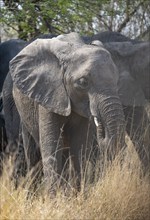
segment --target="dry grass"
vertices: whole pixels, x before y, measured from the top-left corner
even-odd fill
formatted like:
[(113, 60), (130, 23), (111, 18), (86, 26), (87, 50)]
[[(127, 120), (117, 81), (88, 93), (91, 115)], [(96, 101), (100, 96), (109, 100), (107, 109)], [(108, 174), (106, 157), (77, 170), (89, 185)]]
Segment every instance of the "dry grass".
[(3, 176), (0, 180), (0, 220), (28, 220), (32, 219), (43, 220), (53, 219), (51, 220), (60, 219), (70, 220), (72, 219), (77, 220), (82, 219), (95, 220), (93, 219), (102, 220), (150, 220), (150, 185), (148, 176), (143, 176), (141, 175), (139, 162), (134, 151), (129, 148), (128, 155), (126, 160), (125, 160), (121, 166), (118, 158), (107, 170), (105, 175), (97, 182), (86, 188), (86, 192), (81, 191), (78, 195), (65, 196), (60, 190), (55, 198), (51, 199), (43, 193), (32, 200), (26, 200), (26, 190), (21, 188), (15, 191), (8, 180), (8, 176), (5, 171)]

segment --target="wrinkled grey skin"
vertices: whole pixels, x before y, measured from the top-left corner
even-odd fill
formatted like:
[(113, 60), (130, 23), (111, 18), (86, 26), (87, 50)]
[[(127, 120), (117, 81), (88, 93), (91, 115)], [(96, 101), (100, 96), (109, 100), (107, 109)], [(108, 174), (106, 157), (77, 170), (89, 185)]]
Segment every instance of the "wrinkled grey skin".
[[(26, 168), (29, 170), (36, 165), (39, 160), (41, 154), (43, 167), (44, 175), (48, 183), (49, 188), (51, 188), (50, 183), (55, 183), (59, 178), (63, 168), (62, 160), (64, 148), (68, 148), (73, 160), (76, 173), (80, 183), (81, 167), (82, 162), (88, 158), (91, 151), (93, 137), (92, 139), (94, 129), (96, 128), (98, 140), (100, 146), (107, 146), (109, 156), (113, 157), (124, 145), (125, 128), (123, 111), (117, 91), (118, 74), (115, 66), (108, 51), (101, 47), (90, 45), (85, 45), (77, 34), (71, 33), (72, 34), (58, 36), (57, 38), (41, 40), (36, 40), (20, 52), (10, 63), (10, 70), (14, 85), (13, 94), (17, 108), (21, 118), (23, 134), (23, 140), (28, 167)], [(96, 126), (93, 124), (93, 116), (95, 119)], [(118, 140), (123, 143), (117, 145)]]
[(126, 120), (126, 130), (135, 146), (143, 166), (144, 170), (149, 170), (150, 168), (150, 121), (147, 113), (145, 109), (145, 104), (150, 101), (150, 42), (142, 42), (137, 44), (133, 44), (130, 42), (118, 42), (114, 43), (106, 43), (105, 47), (111, 54), (114, 62), (118, 68), (119, 72), (118, 90), (121, 101), (124, 108), (124, 112)]

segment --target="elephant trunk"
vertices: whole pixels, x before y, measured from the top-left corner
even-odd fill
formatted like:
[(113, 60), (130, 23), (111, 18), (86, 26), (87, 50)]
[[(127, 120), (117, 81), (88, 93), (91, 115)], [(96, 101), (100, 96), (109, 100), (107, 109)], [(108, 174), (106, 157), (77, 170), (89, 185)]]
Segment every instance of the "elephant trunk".
[(125, 147), (125, 121), (122, 106), (121, 104), (118, 96), (109, 96), (107, 97), (99, 97), (97, 102), (95, 99), (96, 104), (97, 103), (98, 103), (97, 108), (97, 110), (94, 115), (94, 119), (97, 129), (97, 135), (98, 143), (100, 147), (103, 151), (107, 153), (108, 157), (108, 158), (113, 159), (116, 154), (121, 150), (124, 145)]

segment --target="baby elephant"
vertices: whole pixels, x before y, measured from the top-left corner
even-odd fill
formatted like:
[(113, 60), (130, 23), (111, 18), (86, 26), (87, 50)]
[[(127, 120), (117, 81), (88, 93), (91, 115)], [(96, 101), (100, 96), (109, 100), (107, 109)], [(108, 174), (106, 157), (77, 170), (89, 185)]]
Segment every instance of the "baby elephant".
[(108, 157), (112, 159), (121, 150), (124, 145), (125, 137), (125, 121), (122, 106), (117, 92), (118, 72), (109, 52), (103, 46), (85, 45), (77, 33), (69, 33), (71, 34), (61, 35), (52, 39), (38, 39), (33, 42), (22, 50), (10, 63), (10, 71), (13, 82), (13, 95), (17, 109), (21, 118), (23, 143), (27, 162), (27, 171), (36, 166), (41, 156), (44, 175), (49, 191), (55, 191), (55, 187), (61, 179), (64, 166), (64, 153), (66, 148), (73, 161), (78, 187), (80, 184), (81, 178), (81, 174), (84, 169), (85, 164), (94, 150), (93, 143), (95, 132), (96, 130), (98, 144), (102, 147), (106, 147)]

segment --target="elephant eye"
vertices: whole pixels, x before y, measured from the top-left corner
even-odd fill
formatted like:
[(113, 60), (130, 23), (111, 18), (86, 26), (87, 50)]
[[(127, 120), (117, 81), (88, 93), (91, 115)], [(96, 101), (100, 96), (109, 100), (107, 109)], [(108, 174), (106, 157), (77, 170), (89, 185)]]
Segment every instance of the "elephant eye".
[(84, 77), (83, 77), (79, 79), (75, 82), (75, 87), (78, 87), (82, 89), (87, 89), (89, 84), (88, 79)]

